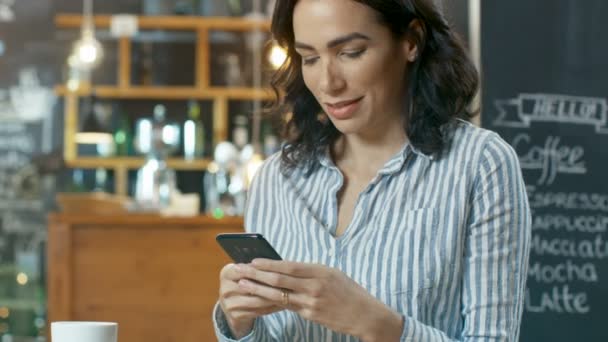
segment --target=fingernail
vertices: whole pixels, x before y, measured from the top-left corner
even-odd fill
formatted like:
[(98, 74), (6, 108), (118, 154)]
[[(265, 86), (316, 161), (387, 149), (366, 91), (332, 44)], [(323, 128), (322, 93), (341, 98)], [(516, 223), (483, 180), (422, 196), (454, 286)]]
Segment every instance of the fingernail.
[(239, 280), (239, 285), (245, 286), (249, 285), (249, 282), (247, 280), (243, 279)]

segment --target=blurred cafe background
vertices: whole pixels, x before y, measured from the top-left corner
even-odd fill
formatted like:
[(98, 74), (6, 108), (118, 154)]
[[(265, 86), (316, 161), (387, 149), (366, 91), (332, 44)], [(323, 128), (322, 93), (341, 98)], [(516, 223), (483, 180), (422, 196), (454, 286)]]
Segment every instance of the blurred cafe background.
[[(274, 0), (0, 0), (0, 342), (48, 342), (49, 323), (62, 320), (118, 321), (120, 341), (198, 342), (215, 340), (210, 315), (217, 298), (219, 270), (230, 261), (214, 241), (219, 232), (242, 232), (242, 215), (249, 182), (264, 159), (281, 149), (280, 126), (263, 111), (275, 95), (269, 89), (270, 74), (284, 61), (284, 51), (272, 41), (269, 31)], [(608, 47), (607, 0), (435, 0), (452, 26), (466, 42), (483, 78), (477, 101), (483, 112), (475, 123), (497, 132), (516, 149), (528, 188), (534, 223), (528, 286), (521, 341), (608, 341), (608, 235)]]

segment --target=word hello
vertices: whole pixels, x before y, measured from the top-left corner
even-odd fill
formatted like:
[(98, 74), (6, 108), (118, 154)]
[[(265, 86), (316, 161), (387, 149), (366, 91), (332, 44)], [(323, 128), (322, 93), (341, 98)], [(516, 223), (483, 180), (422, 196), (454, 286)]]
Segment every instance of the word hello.
[(604, 109), (604, 103), (606, 102), (599, 99), (589, 98), (584, 98), (557, 96), (539, 96), (534, 99), (532, 106), (532, 112), (528, 115), (536, 121), (571, 122), (572, 123), (586, 123), (593, 124), (600, 123), (605, 116)]

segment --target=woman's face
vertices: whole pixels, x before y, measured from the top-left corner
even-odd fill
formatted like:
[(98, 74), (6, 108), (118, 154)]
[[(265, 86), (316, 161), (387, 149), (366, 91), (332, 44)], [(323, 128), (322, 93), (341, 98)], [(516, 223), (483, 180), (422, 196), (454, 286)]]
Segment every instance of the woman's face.
[(302, 59), (302, 72), (305, 84), (313, 94), (337, 129), (346, 135), (353, 134), (372, 137), (386, 133), (386, 129), (402, 129), (402, 114), (405, 103), (405, 75), (408, 61), (415, 60), (415, 48), (406, 39), (396, 40), (388, 27), (381, 24), (375, 11), (366, 5), (350, 0), (299, 0), (295, 8), (293, 22), (296, 50)]

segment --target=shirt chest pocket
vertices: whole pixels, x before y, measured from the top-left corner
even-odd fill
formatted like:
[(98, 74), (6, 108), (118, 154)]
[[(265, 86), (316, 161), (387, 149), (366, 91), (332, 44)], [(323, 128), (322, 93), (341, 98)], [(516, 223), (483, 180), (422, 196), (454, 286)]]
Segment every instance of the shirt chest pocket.
[(385, 300), (395, 296), (401, 296), (409, 294), (417, 296), (430, 289), (436, 287), (441, 269), (442, 252), (437, 242), (438, 236), (439, 214), (438, 208), (421, 208), (423, 209), (407, 210), (400, 213), (389, 213), (390, 217), (378, 217), (369, 229), (369, 235), (365, 241), (360, 266), (355, 273), (353, 279), (365, 288), (377, 298)]

